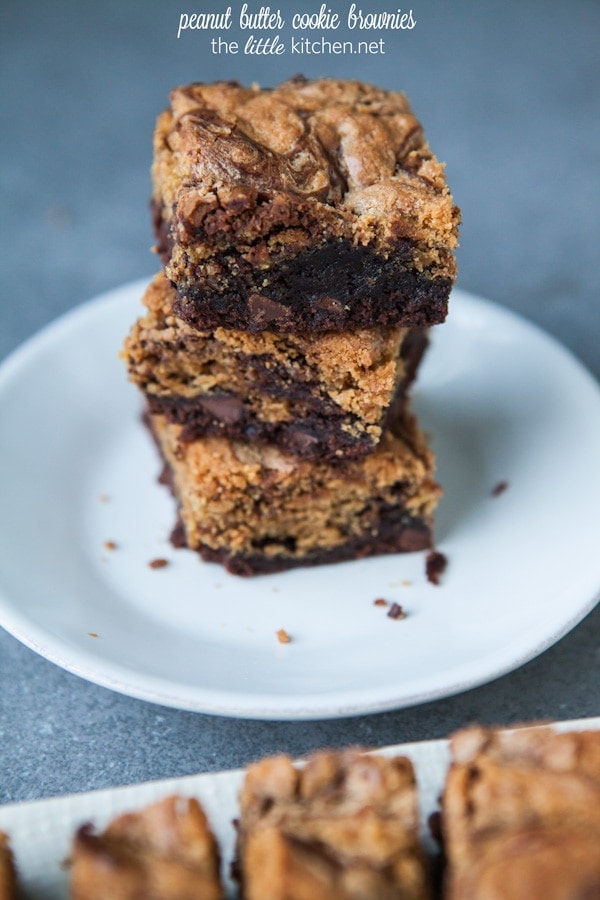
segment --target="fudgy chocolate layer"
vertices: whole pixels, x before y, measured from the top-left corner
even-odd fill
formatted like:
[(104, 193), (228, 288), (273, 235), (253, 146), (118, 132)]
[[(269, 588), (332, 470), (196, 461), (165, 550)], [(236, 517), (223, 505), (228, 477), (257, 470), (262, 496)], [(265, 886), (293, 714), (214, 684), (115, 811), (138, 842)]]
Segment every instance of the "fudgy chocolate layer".
[[(220, 563), (231, 573), (240, 576), (250, 576), (280, 572), (295, 568), (337, 563), (366, 558), (370, 556), (419, 551), (431, 548), (434, 543), (430, 524), (409, 514), (397, 506), (392, 506), (382, 503), (380, 507), (380, 517), (378, 526), (374, 533), (350, 540), (346, 544), (331, 549), (314, 551), (301, 558), (290, 556), (273, 557), (257, 553), (250, 555), (233, 554), (223, 550), (216, 550), (205, 545), (193, 548), (205, 561)], [(184, 526), (179, 520), (170, 537), (175, 547), (187, 547)], [(168, 484), (170, 478), (161, 479)]]
[(175, 313), (194, 328), (211, 329), (219, 326), (254, 332), (267, 330), (279, 333), (296, 333), (304, 331), (340, 331), (377, 326), (425, 327), (441, 323), (446, 319), (452, 282), (449, 278), (430, 276), (426, 271), (418, 272), (408, 266), (409, 242), (399, 241), (392, 256), (386, 260), (368, 247), (356, 247), (346, 240), (336, 240), (271, 266), (268, 275), (235, 255), (220, 257), (217, 274), (177, 283), (177, 296), (173, 308)]
[(258, 419), (244, 406), (243, 399), (232, 395), (223, 395), (204, 400), (189, 401), (185, 399), (149, 396), (148, 401), (151, 412), (164, 415), (169, 421), (183, 426), (180, 439), (185, 442), (209, 435), (218, 435), (233, 439), (265, 444), (271, 443), (299, 457), (309, 459), (314, 458), (329, 459), (338, 457), (355, 458), (363, 455), (373, 449), (373, 440), (365, 433), (355, 436), (343, 431), (339, 424), (347, 421), (348, 417), (302, 413), (301, 419), (275, 422)]

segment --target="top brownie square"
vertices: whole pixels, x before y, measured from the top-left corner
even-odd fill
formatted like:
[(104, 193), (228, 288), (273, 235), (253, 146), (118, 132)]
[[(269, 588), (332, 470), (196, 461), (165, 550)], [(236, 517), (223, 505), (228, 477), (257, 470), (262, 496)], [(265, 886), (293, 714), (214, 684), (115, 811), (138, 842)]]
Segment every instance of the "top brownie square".
[(286, 332), (336, 330), (381, 326), (427, 326), (444, 321), (456, 267), (454, 255), (460, 217), (444, 178), (444, 167), (432, 153), (405, 96), (359, 82), (327, 79), (312, 81), (299, 77), (268, 90), (231, 83), (195, 84), (173, 90), (170, 107), (159, 116), (154, 136), (153, 211), (158, 250), (178, 294), (174, 312), (193, 326), (204, 329), (222, 326), (241, 330)]

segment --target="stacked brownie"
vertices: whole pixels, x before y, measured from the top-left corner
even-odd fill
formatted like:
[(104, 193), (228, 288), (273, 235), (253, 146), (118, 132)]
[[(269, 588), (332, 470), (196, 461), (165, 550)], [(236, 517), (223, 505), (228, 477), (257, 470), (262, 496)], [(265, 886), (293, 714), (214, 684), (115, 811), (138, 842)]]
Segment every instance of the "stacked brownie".
[(458, 214), (442, 173), (404, 96), (357, 82), (296, 78), (268, 91), (230, 83), (196, 84), (172, 91), (170, 108), (159, 117), (154, 139), (153, 208), (158, 250), (165, 266), (144, 295), (146, 312), (133, 326), (123, 349), (131, 377), (147, 398), (147, 421), (165, 462), (165, 476), (179, 504), (177, 540), (242, 575), (383, 553), (429, 548), (433, 513), (441, 492), (434, 479), (434, 459), (410, 409), (406, 394), (427, 343), (427, 328), (444, 320), (455, 272)]

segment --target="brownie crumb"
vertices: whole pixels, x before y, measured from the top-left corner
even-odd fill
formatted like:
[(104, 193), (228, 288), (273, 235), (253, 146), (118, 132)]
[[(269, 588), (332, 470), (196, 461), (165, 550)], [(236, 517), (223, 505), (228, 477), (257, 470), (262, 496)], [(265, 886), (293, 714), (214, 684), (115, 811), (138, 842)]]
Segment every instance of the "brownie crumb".
[(491, 497), (497, 497), (506, 491), (509, 486), (507, 481), (499, 481), (493, 488), (491, 492)]
[(279, 643), (286, 644), (291, 642), (291, 638), (285, 629), (281, 628), (276, 633)]
[(149, 567), (153, 569), (158, 569), (163, 568), (169, 565), (169, 560), (162, 558), (155, 558), (148, 563)]
[(426, 574), (428, 581), (435, 585), (440, 585), (440, 577), (445, 571), (447, 567), (448, 561), (446, 556), (438, 551), (433, 550), (428, 553), (426, 560)]
[(400, 620), (406, 618), (406, 612), (400, 604), (393, 602), (387, 614), (388, 617), (396, 620)]
[(117, 543), (111, 540), (110, 540), (104, 542), (104, 549), (108, 551), (114, 551), (117, 547)]
[(373, 602), (375, 606), (382, 607), (389, 606), (388, 601), (383, 598), (378, 598), (373, 601)]

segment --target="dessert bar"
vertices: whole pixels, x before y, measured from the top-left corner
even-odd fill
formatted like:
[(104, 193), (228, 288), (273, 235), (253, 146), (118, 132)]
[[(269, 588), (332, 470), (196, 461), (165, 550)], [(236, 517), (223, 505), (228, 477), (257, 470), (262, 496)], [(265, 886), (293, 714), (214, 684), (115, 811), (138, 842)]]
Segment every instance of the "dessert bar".
[(208, 826), (205, 815), (197, 800), (171, 796), (139, 812), (127, 813), (113, 820), (100, 835), (88, 824), (80, 827), (74, 837), (70, 862), (71, 900), (195, 900), (200, 897), (204, 900), (222, 900), (224, 894), (220, 880), (220, 860), (216, 842)]
[(326, 79), (311, 81), (298, 77), (269, 90), (228, 82), (183, 86), (172, 91), (170, 108), (160, 115), (155, 129), (152, 202), (157, 245), (168, 276), (177, 289), (176, 313), (201, 330), (217, 328), (284, 333), (397, 326), (422, 328), (445, 320), (448, 296), (456, 274), (455, 256), (459, 215), (445, 180), (443, 166), (434, 156), (404, 94), (353, 81)]
[(353, 559), (377, 554), (419, 550), (431, 546), (431, 520), (441, 492), (434, 480), (434, 458), (408, 409), (385, 433), (374, 451), (361, 459), (336, 462), (302, 460), (271, 445), (260, 445), (211, 436), (187, 442), (181, 440), (182, 426), (171, 423), (164, 415), (148, 414), (147, 420), (165, 463), (162, 480), (170, 485), (179, 505), (180, 525), (174, 533), (174, 542), (198, 551), (205, 560), (223, 562), (230, 572), (245, 575), (277, 571), (296, 566)]
[(0, 831), (0, 900), (16, 900), (17, 896), (17, 878), (13, 854), (10, 845), (9, 837), (4, 832)]
[(261, 443), (271, 443), (302, 458), (336, 459), (362, 456), (376, 447), (389, 416), (397, 413), (428, 341), (424, 331), (380, 328), (343, 333), (277, 335), (271, 332), (253, 334), (219, 328), (208, 332), (195, 330), (172, 314), (173, 289), (162, 272), (154, 280), (143, 297), (148, 312), (133, 325), (122, 352), (132, 381), (145, 393), (151, 411), (182, 425), (181, 439), (190, 440), (212, 434)]
[(271, 757), (249, 766), (241, 793), (238, 841), (238, 868), (244, 900), (365, 900), (372, 897), (382, 900), (421, 900), (429, 896), (424, 860), (418, 841), (418, 814), (415, 780), (411, 762), (403, 757), (388, 759), (348, 750), (341, 752), (319, 752), (308, 758), (304, 767), (296, 768), (287, 756)]
[(451, 900), (538, 900), (565, 900), (600, 897), (600, 732), (555, 733), (547, 728), (526, 728), (501, 732), (474, 725), (454, 735), (451, 742), (452, 763), (444, 790), (442, 824), (448, 871), (446, 896)]

